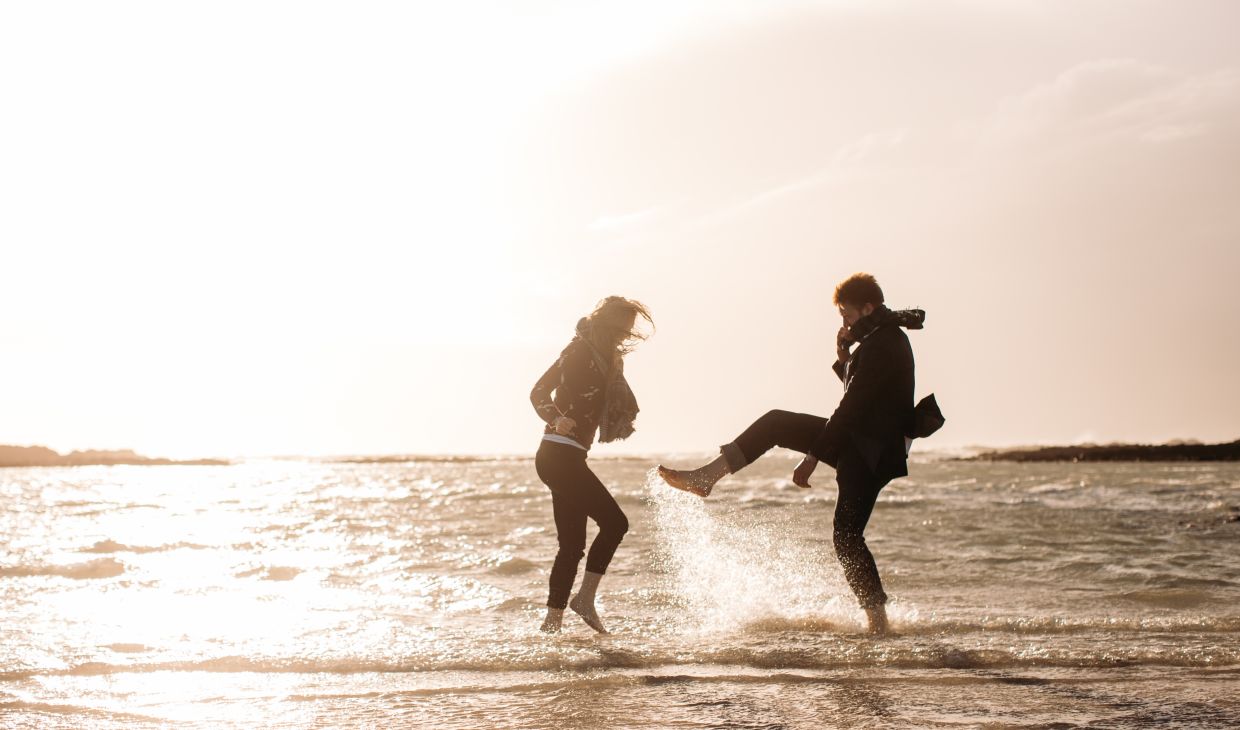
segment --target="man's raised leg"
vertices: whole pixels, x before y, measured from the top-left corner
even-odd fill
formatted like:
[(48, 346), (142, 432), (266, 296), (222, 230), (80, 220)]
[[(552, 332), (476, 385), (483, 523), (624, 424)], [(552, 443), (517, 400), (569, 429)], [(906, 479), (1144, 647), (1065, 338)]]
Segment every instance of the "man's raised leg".
[(825, 426), (826, 419), (818, 416), (773, 409), (757, 419), (733, 441), (720, 447), (721, 455), (705, 465), (693, 470), (675, 470), (659, 465), (659, 475), (671, 486), (704, 497), (708, 497), (716, 483), (728, 474), (737, 472), (776, 446), (806, 454)]

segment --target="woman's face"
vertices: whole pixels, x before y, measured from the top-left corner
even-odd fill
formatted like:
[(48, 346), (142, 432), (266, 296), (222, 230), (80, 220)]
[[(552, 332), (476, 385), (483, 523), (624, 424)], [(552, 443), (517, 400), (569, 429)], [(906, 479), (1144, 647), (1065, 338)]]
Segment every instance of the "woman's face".
[(621, 333), (621, 338), (615, 345), (620, 346), (629, 339), (629, 334), (633, 331), (636, 321), (636, 312), (630, 311), (624, 311), (616, 314), (615, 318), (611, 320), (615, 325), (617, 334)]

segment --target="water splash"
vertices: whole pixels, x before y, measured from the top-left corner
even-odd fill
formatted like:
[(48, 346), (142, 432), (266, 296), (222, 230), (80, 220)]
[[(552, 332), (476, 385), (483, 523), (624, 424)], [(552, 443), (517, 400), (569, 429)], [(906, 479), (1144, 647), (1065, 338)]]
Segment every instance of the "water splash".
[[(706, 632), (765, 631), (792, 629), (857, 631), (865, 622), (829, 547), (813, 546), (792, 538), (772, 525), (755, 524), (740, 510), (714, 506), (722, 500), (712, 502), (672, 489), (652, 470), (647, 474), (646, 487), (654, 509), (660, 560), (687, 611), (688, 623)], [(797, 519), (791, 510), (786, 519)]]

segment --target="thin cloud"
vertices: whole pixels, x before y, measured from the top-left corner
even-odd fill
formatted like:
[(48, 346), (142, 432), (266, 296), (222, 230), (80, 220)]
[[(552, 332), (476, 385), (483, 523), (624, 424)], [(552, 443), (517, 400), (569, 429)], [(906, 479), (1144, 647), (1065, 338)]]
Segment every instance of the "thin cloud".
[(612, 232), (623, 229), (631, 229), (652, 222), (665, 210), (665, 206), (653, 206), (641, 210), (615, 215), (598, 217), (587, 226), (588, 230), (596, 232)]
[(789, 196), (826, 185), (838, 184), (877, 174), (874, 165), (883, 154), (903, 144), (909, 136), (909, 129), (904, 128), (865, 134), (838, 147), (830, 164), (808, 175), (766, 189), (754, 194), (742, 201), (704, 216), (699, 222), (700, 226), (713, 225)]
[(834, 161), (837, 166), (857, 164), (863, 162), (877, 154), (900, 145), (908, 135), (908, 129), (899, 129), (890, 131), (871, 133), (843, 145), (838, 149), (834, 157)]
[(1052, 81), (1004, 101), (982, 131), (983, 146), (1004, 145), (1032, 140), (1080, 143), (1093, 139), (1122, 136), (1153, 143), (1178, 141), (1202, 135), (1222, 119), (1234, 118), (1240, 98), (1240, 71), (1230, 69), (1194, 76), (1176, 74), (1170, 70), (1131, 59), (1109, 59), (1086, 62), (1067, 70)]

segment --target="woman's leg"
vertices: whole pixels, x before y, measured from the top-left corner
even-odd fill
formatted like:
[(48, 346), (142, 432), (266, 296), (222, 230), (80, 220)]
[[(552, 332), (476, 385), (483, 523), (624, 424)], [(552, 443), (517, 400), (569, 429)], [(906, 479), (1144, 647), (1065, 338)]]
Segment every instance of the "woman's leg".
[(821, 433), (826, 423), (826, 419), (818, 416), (773, 409), (757, 419), (733, 441), (721, 447), (721, 455), (703, 467), (690, 471), (680, 471), (659, 467), (659, 474), (669, 485), (704, 497), (708, 496), (715, 483), (724, 476), (737, 471), (756, 460), (772, 448), (778, 446), (807, 454), (814, 441)]
[(587, 515), (577, 501), (565, 495), (563, 488), (558, 495), (554, 487), (552, 491), (553, 512), (557, 533), (558, 550), (550, 573), (548, 607), (563, 609), (567, 606), (569, 595), (581, 560), (584, 554), (586, 539)]
[(611, 494), (583, 460), (575, 481), (583, 511), (598, 524), (598, 533), (591, 545), (586, 562), (586, 567), (580, 591), (570, 601), (569, 606), (590, 626), (601, 633), (607, 633), (594, 605), (596, 590), (629, 526), (628, 519)]
[(548, 632), (558, 632), (563, 611), (566, 607), (579, 563), (584, 554), (587, 516), (578, 501), (573, 498), (573, 476), (572, 464), (581, 457), (562, 450), (576, 447), (542, 442), (535, 460), (536, 470), (541, 480), (552, 492), (553, 515), (557, 533), (558, 551), (550, 574), (547, 604), (548, 613), (541, 630)]
[(618, 547), (630, 527), (627, 517), (614, 498), (598, 478), (586, 467), (580, 481), (585, 513), (598, 524), (598, 533), (591, 545), (586, 561), (586, 570), (601, 575), (605, 573)]
[[(606, 632), (594, 606), (595, 592), (629, 526), (627, 517), (605, 486), (589, 468), (586, 462), (586, 453), (571, 446), (544, 442), (535, 463), (539, 476), (552, 491), (553, 503), (559, 549), (551, 572), (548, 608), (561, 611), (568, 604), (596, 631)], [(584, 553), (587, 516), (598, 524), (599, 531), (591, 545), (581, 591), (570, 602), (568, 598), (578, 565)]]

